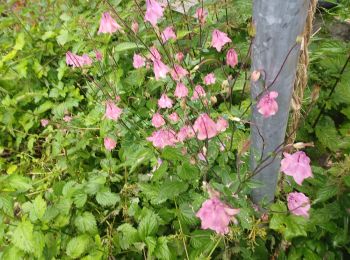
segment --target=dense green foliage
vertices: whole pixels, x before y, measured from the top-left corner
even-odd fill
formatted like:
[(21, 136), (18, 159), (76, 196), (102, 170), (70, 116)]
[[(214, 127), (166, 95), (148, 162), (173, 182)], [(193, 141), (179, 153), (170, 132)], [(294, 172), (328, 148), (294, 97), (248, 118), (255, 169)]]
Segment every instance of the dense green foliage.
[[(251, 190), (261, 184), (250, 181), (249, 177), (247, 143), (249, 139), (249, 114), (245, 112), (249, 104), (249, 65), (238, 75), (234, 69), (228, 72), (238, 78), (233, 91), (233, 106), (227, 108), (223, 99), (228, 93), (225, 71), (214, 65), (225, 57), (209, 48), (209, 40), (200, 44), (215, 27), (228, 31), (242, 62), (247, 52), (252, 34), (250, 1), (204, 1), (209, 11), (208, 26), (200, 31), (192, 17), (167, 10), (163, 28), (171, 22), (176, 24), (178, 40), (174, 48), (199, 53), (212, 62), (198, 69), (199, 59), (192, 59), (189, 53), (186, 58), (192, 71), (199, 70), (196, 80), (214, 70), (218, 81), (209, 91), (218, 101), (212, 109), (212, 114), (224, 113), (230, 120), (230, 130), (219, 136), (230, 151), (220, 152), (218, 142), (207, 142), (209, 166), (202, 163), (193, 164), (194, 156), (203, 146), (192, 140), (186, 146), (197, 152), (182, 155), (181, 147), (169, 147), (158, 151), (145, 139), (152, 133), (151, 116), (157, 109), (157, 100), (165, 87), (174, 88), (172, 80), (154, 81), (153, 74), (144, 68), (136, 70), (132, 67), (132, 54), (146, 49), (126, 33), (96, 36), (101, 13), (112, 8), (104, 1), (9, 1), (0, 4), (0, 130), (0, 259), (106, 259), (113, 256), (117, 259), (267, 259), (272, 256), (282, 259), (339, 259), (350, 254), (349, 216), (350, 212), (350, 64), (338, 75), (349, 54), (350, 44), (341, 39), (332, 39), (324, 28), (314, 36), (310, 48), (310, 82), (304, 98), (303, 109), (307, 114), (298, 132), (297, 142), (315, 142), (315, 147), (306, 149), (312, 159), (314, 178), (306, 180), (304, 186), (298, 186), (288, 178), (280, 183), (276, 195), (276, 201), (263, 215), (255, 210), (248, 197)], [(230, 233), (224, 237), (200, 228), (200, 220), (194, 215), (208, 195), (201, 185), (204, 179), (224, 196), (229, 205), (242, 209), (237, 216), (238, 224), (230, 225)], [(108, 1), (129, 24), (136, 18), (140, 25), (140, 38), (150, 46), (157, 40), (150, 27), (144, 25), (135, 1)], [(286, 194), (296, 189), (308, 195), (313, 203), (309, 219), (289, 214), (286, 205)], [(67, 67), (65, 59), (66, 52), (88, 53), (92, 58), (96, 49), (103, 53), (103, 61), (85, 69)], [(105, 101), (115, 94), (119, 94), (124, 112), (119, 122), (104, 120)], [(339, 19), (349, 19), (347, 9), (340, 7), (322, 15), (326, 23), (337, 15)], [(103, 148), (103, 137), (112, 136), (117, 142), (117, 148), (110, 153)], [(45, 129), (39, 123), (44, 117), (51, 121)], [(68, 114), (74, 118), (67, 123), (61, 119)], [(163, 160), (162, 165), (154, 172), (159, 157)], [(332, 92), (332, 87), (338, 77), (340, 81)], [(230, 3), (226, 17), (225, 2)], [(201, 109), (200, 104), (192, 104), (197, 109)], [(180, 106), (176, 112), (182, 113)]]

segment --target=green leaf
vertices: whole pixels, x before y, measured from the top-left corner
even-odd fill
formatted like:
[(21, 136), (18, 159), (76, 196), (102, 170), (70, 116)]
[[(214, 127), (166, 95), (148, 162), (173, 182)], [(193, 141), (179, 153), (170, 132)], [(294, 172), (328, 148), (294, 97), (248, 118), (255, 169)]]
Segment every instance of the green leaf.
[(168, 241), (167, 237), (159, 237), (157, 241), (157, 243), (156, 247), (154, 251), (156, 257), (160, 259), (165, 259), (163, 260), (169, 259), (171, 258), (171, 254), (168, 245), (167, 246)]
[(87, 200), (87, 194), (86, 194), (82, 192), (81, 192), (77, 194), (73, 197), (73, 201), (77, 208), (82, 208), (85, 204)]
[(184, 182), (176, 180), (168, 180), (163, 183), (160, 188), (159, 195), (158, 197), (160, 198), (167, 199), (171, 199), (178, 196), (182, 193), (186, 191), (188, 188), (188, 184)]
[(327, 200), (337, 195), (338, 191), (338, 187), (334, 185), (327, 185), (319, 189), (316, 196), (316, 201), (315, 199), (314, 203), (322, 202)]
[(69, 32), (70, 31), (68, 31), (64, 29), (63, 28), (60, 32), (60, 33), (56, 38), (58, 43), (63, 46), (64, 44), (65, 46), (65, 43), (69, 42), (71, 39)]
[(156, 247), (157, 243), (157, 242), (156, 238), (152, 237), (146, 237), (145, 241), (148, 249), (147, 252), (147, 259), (151, 259), (151, 257)]
[(30, 179), (23, 176), (12, 174), (14, 175), (10, 175), (10, 176), (7, 181), (8, 181), (8, 186), (21, 193), (24, 192), (28, 191), (32, 187)]
[(334, 121), (329, 117), (322, 117), (318, 124), (317, 124), (315, 133), (320, 142), (326, 147), (330, 149), (331, 151), (335, 151), (338, 149), (341, 138), (340, 137), (335, 127)]
[(89, 248), (90, 243), (90, 239), (88, 235), (80, 235), (82, 236), (75, 237), (70, 240), (67, 245), (66, 250), (66, 254), (72, 258), (74, 259), (79, 258), (82, 254), (88, 250), (91, 250), (90, 246)]
[(97, 229), (96, 220), (94, 216), (91, 212), (85, 212), (81, 215), (77, 216), (74, 223), (78, 230), (82, 233), (88, 232), (93, 234), (97, 232)]
[(108, 188), (104, 188), (96, 194), (96, 199), (98, 203), (102, 206), (113, 206), (118, 202), (120, 201), (120, 198), (118, 194), (114, 193), (111, 192)]
[(34, 251), (33, 229), (33, 226), (31, 222), (27, 221), (23, 221), (18, 224), (12, 235), (12, 243), (17, 247), (24, 251), (29, 253), (33, 253)]
[(41, 196), (37, 196), (34, 201), (33, 204), (32, 211), (30, 212), (32, 216), (33, 214), (34, 219), (38, 219), (41, 220), (45, 213), (47, 206), (46, 202)]
[(164, 148), (162, 152), (162, 158), (167, 159), (165, 160), (178, 161), (183, 161), (185, 158), (182, 153), (180, 149), (168, 146)]
[(123, 250), (127, 250), (132, 244), (138, 241), (138, 234), (137, 230), (128, 223), (124, 223), (117, 228), (117, 230), (119, 234), (119, 239), (118, 243)]
[(158, 216), (154, 213), (151, 211), (150, 211), (145, 215), (147, 216), (143, 217), (139, 224), (138, 229), (138, 233), (141, 239), (144, 240), (147, 236), (151, 236), (155, 234), (158, 228)]
[(123, 42), (118, 44), (117, 44), (115, 48), (114, 49), (115, 52), (123, 52), (128, 50), (140, 48), (140, 49), (145, 48), (142, 45), (134, 43), (135, 42)]
[(152, 181), (155, 182), (161, 179), (162, 179), (166, 172), (168, 168), (168, 162), (164, 161), (163, 161), (159, 168), (154, 172), (152, 177)]
[(191, 164), (188, 162), (184, 162), (178, 169), (178, 174), (181, 179), (185, 181), (191, 181), (195, 182), (199, 180), (200, 174), (199, 169), (195, 166)]

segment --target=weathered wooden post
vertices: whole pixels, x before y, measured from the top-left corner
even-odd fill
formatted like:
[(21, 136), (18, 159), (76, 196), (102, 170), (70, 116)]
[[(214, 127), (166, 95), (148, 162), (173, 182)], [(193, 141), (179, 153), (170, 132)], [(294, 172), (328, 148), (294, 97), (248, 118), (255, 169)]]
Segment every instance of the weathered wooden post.
[[(254, 189), (251, 195), (254, 202), (258, 204), (263, 200), (269, 203), (273, 201), (277, 183), (281, 157), (281, 151), (276, 157), (271, 155), (279, 145), (284, 141), (288, 119), (288, 116), (299, 55), (300, 48), (301, 44), (296, 44), (298, 36), (302, 34), (304, 28), (309, 6), (309, 0), (254, 0), (253, 5), (253, 20), (256, 30), (256, 34), (253, 42), (252, 51), (252, 71), (257, 70), (262, 71), (261, 76), (265, 81), (267, 86), (275, 83), (268, 89), (279, 92), (277, 100), (279, 107), (277, 114), (268, 118), (264, 118), (257, 110), (256, 104), (253, 104), (251, 132), (251, 169), (258, 173), (252, 178), (265, 184), (260, 188)], [(260, 80), (256, 82), (251, 82), (251, 96), (254, 103), (258, 95), (264, 91), (264, 82)], [(256, 171), (256, 167), (260, 164), (260, 160), (272, 156), (258, 167), (260, 171)]]

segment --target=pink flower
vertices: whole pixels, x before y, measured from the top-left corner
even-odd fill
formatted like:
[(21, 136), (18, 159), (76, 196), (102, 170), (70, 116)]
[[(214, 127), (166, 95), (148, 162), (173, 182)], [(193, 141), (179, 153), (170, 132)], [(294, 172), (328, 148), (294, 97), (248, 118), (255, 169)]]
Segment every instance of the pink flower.
[(176, 59), (180, 64), (182, 62), (184, 58), (184, 54), (181, 52), (180, 52), (176, 54)]
[(96, 50), (95, 51), (96, 60), (101, 61), (103, 58), (102, 53), (100, 51)]
[(216, 80), (214, 73), (211, 73), (207, 74), (204, 78), (204, 83), (207, 85), (215, 84)]
[(220, 117), (217, 121), (216, 126), (217, 131), (222, 132), (223, 132), (227, 129), (229, 125), (227, 121), (224, 118)]
[(139, 24), (135, 21), (134, 21), (131, 26), (132, 31), (136, 34), (138, 32), (139, 28)]
[(296, 192), (291, 192), (293, 193), (289, 193), (287, 197), (288, 204), (288, 208), (291, 213), (298, 216), (302, 216), (308, 218), (309, 216), (309, 212), (311, 205), (310, 207), (310, 202), (309, 198), (302, 193)]
[(226, 151), (225, 150), (225, 145), (221, 143), (220, 144), (219, 150), (222, 152)]
[(202, 8), (198, 8), (196, 11), (196, 17), (199, 21), (202, 26), (205, 22), (206, 18), (208, 14), (207, 10), (206, 10)]
[(173, 39), (176, 40), (176, 35), (174, 31), (172, 26), (169, 26), (168, 28), (167, 26), (161, 34), (162, 39), (163, 43), (166, 43), (169, 39)]
[(176, 86), (175, 92), (174, 95), (179, 98), (182, 98), (187, 96), (188, 95), (188, 91), (187, 87), (183, 84), (184, 83), (178, 82)]
[(180, 80), (188, 74), (188, 71), (181, 66), (177, 64), (175, 64), (173, 70), (171, 70), (171, 74), (172, 78), (176, 81), (179, 81)]
[(284, 157), (285, 158), (281, 160), (281, 171), (285, 173), (287, 175), (292, 176), (297, 184), (302, 185), (303, 180), (310, 177), (313, 177), (312, 170), (310, 164), (310, 158), (302, 151), (298, 151), (293, 154), (283, 153)]
[(145, 57), (144, 59), (141, 55), (135, 54), (134, 53), (133, 60), (133, 67), (137, 69), (137, 68), (141, 68), (141, 67), (145, 66)]
[(180, 119), (177, 113), (175, 112), (174, 112), (168, 116), (170, 120), (174, 123), (177, 123), (179, 120)]
[(68, 115), (65, 115), (63, 118), (64, 121), (66, 122), (70, 122), (72, 119), (72, 117)]
[(71, 65), (73, 68), (76, 67), (82, 67), (86, 65), (91, 65), (92, 63), (92, 61), (90, 57), (86, 54), (84, 54), (81, 56), (71, 53), (73, 52), (68, 51), (66, 54), (66, 63), (67, 65)]
[(202, 97), (206, 96), (206, 93), (202, 86), (198, 85), (196, 85), (194, 90), (193, 95), (191, 98), (191, 100), (196, 100), (200, 97)]
[(228, 50), (226, 57), (226, 63), (227, 65), (232, 67), (233, 69), (238, 63), (238, 56), (236, 52), (233, 48), (232, 48)]
[(157, 128), (161, 127), (161, 126), (165, 125), (166, 122), (165, 121), (161, 114), (157, 113), (155, 113), (152, 118), (152, 125)]
[(205, 201), (200, 209), (197, 213), (196, 216), (201, 219), (201, 229), (210, 229), (215, 231), (219, 234), (228, 234), (229, 230), (228, 226), (231, 220), (235, 221), (234, 215), (238, 214), (241, 210), (232, 208), (220, 201), (218, 198), (214, 197)]
[(200, 140), (210, 139), (218, 134), (215, 122), (205, 113), (206, 114), (201, 114), (196, 120), (193, 126), (194, 129), (197, 134), (197, 138)]
[(110, 100), (106, 102), (106, 106), (105, 117), (112, 120), (117, 121), (122, 113), (122, 109), (116, 106), (113, 101)]
[(40, 122), (42, 127), (46, 127), (49, 123), (49, 120), (47, 119), (41, 119)]
[(150, 48), (150, 56), (149, 58), (154, 62), (156, 60), (161, 60), (161, 56), (158, 50), (157, 50), (154, 46)]
[(152, 142), (154, 147), (161, 148), (161, 149), (167, 146), (173, 146), (175, 145), (177, 141), (175, 132), (172, 130), (164, 129), (160, 129), (162, 130), (154, 131), (152, 134), (152, 136), (148, 137), (147, 140)]
[(202, 161), (206, 161), (206, 158), (207, 150), (204, 146), (200, 152), (199, 152), (197, 156), (198, 156), (198, 159)]
[(104, 139), (104, 144), (105, 148), (109, 151), (113, 150), (116, 146), (116, 141), (111, 138), (107, 137), (105, 138)]
[(156, 26), (157, 23), (160, 18), (163, 17), (163, 9), (161, 5), (155, 0), (146, 0), (146, 13), (144, 19), (144, 20), (149, 22), (153, 25), (151, 26)]
[(260, 100), (257, 105), (258, 111), (261, 114), (266, 118), (267, 118), (276, 114), (278, 110), (278, 104), (275, 99), (278, 97), (278, 93), (274, 91), (271, 91), (264, 95)]
[(227, 34), (216, 29), (215, 29), (212, 34), (212, 39), (211, 46), (217, 49), (218, 52), (220, 52), (222, 48), (226, 43), (230, 43), (232, 39), (228, 38)]
[(121, 29), (121, 26), (113, 19), (109, 13), (110, 12), (104, 12), (102, 15), (101, 21), (100, 22), (100, 26), (98, 32), (98, 34), (105, 33), (109, 33), (111, 34)]
[(161, 78), (166, 78), (166, 76), (169, 71), (169, 67), (166, 65), (160, 60), (154, 60), (153, 65), (154, 72), (156, 80), (159, 80)]
[(162, 94), (161, 98), (158, 101), (158, 106), (161, 108), (171, 108), (173, 103), (173, 102), (166, 94)]
[(187, 139), (190, 138), (191, 138), (195, 136), (195, 134), (192, 128), (191, 127), (186, 125), (181, 128), (177, 134), (177, 137), (178, 141), (182, 142)]

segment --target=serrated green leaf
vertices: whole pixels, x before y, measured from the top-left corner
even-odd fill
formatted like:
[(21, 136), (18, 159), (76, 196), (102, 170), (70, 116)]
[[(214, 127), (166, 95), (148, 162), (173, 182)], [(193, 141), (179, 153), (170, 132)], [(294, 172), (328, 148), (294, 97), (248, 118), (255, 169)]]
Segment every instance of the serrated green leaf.
[(66, 254), (72, 258), (74, 259), (78, 258), (85, 252), (89, 249), (90, 241), (90, 239), (88, 235), (80, 235), (82, 236), (75, 237), (70, 240), (67, 245), (66, 250)]
[(117, 230), (119, 234), (119, 239), (118, 243), (122, 249), (126, 250), (134, 243), (138, 241), (138, 233), (136, 229), (128, 223), (124, 223), (117, 228)]
[(171, 258), (171, 254), (167, 242), (168, 244), (168, 239), (165, 237), (159, 237), (157, 240), (157, 244), (155, 249), (154, 252), (154, 253), (157, 258), (166, 260)]
[(18, 224), (12, 235), (12, 243), (17, 247), (24, 251), (29, 253), (33, 253), (34, 251), (33, 227), (32, 223), (28, 221), (23, 221)]
[(167, 180), (169, 181), (165, 181), (160, 187), (159, 196), (157, 197), (165, 199), (171, 199), (178, 196), (179, 195), (184, 192), (188, 189), (188, 184), (185, 182), (174, 180)]
[(84, 213), (76, 217), (75, 221), (74, 223), (77, 228), (79, 232), (84, 233), (86, 232), (91, 233), (93, 234), (97, 232), (97, 227), (96, 220), (94, 216), (91, 212), (84, 212)]
[(41, 220), (45, 213), (47, 206), (46, 202), (41, 196), (37, 196), (33, 202), (33, 206), (32, 208), (31, 215), (33, 215), (33, 218)]
[(154, 251), (157, 244), (157, 242), (156, 238), (152, 237), (146, 237), (145, 242), (147, 246), (147, 258), (150, 259), (151, 259), (152, 256)]
[(162, 179), (166, 172), (168, 168), (168, 163), (165, 161), (163, 161), (159, 168), (154, 172), (152, 177), (152, 181), (157, 181), (161, 179)]
[(151, 236), (155, 234), (158, 229), (158, 216), (154, 213), (150, 211), (150, 212), (147, 213), (145, 217), (142, 218), (139, 224), (138, 229), (138, 233), (141, 239), (144, 241), (147, 236)]
[(82, 208), (85, 204), (87, 200), (87, 194), (86, 194), (82, 192), (81, 192), (77, 194), (73, 197), (73, 201), (77, 208)]
[(320, 188), (317, 193), (316, 198), (316, 199), (314, 202), (314, 203), (321, 202), (325, 201), (337, 195), (338, 191), (338, 187), (334, 185), (327, 185), (325, 186)]
[(109, 189), (105, 188), (104, 188), (96, 194), (96, 199), (98, 203), (102, 206), (114, 206), (120, 199), (119, 195), (115, 193), (112, 193)]

